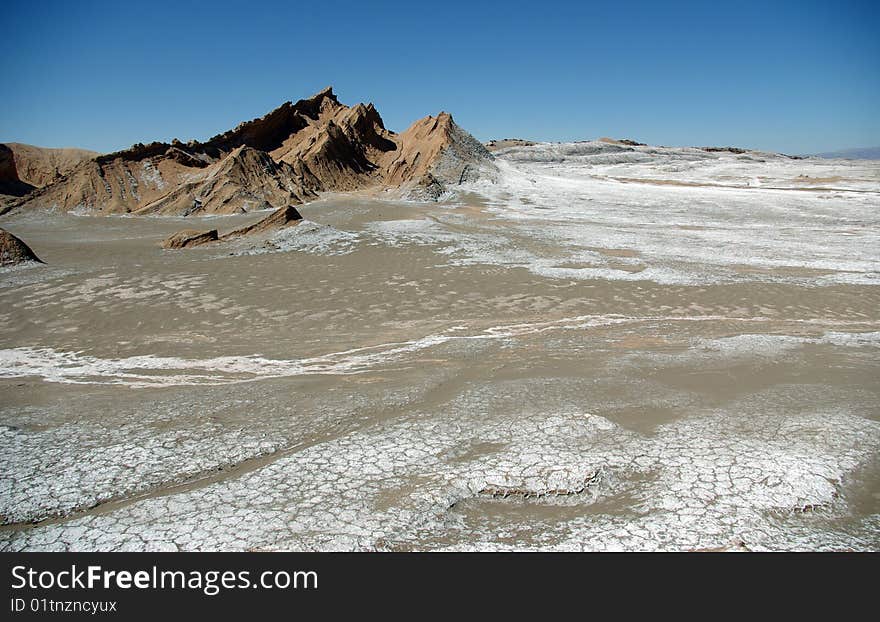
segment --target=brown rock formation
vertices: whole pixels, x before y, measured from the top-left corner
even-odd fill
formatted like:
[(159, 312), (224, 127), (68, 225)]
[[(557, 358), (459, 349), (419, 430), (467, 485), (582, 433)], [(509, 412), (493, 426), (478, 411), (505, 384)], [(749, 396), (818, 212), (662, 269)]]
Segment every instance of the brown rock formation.
[(708, 152), (728, 152), (734, 154), (745, 154), (749, 150), (741, 148), (727, 146), (721, 147), (709, 146), (704, 147), (698, 147), (698, 149)]
[(39, 147), (17, 143), (0, 144), (0, 213), (5, 212), (5, 208), (20, 202), (22, 198), (35, 190), (56, 182), (79, 165), (97, 155), (95, 152), (72, 148), (56, 149)]
[(184, 230), (174, 233), (161, 243), (163, 249), (178, 249), (196, 246), (218, 240), (218, 230), (205, 231), (207, 232), (192, 230)]
[(437, 117), (429, 116), (417, 121), (398, 137), (399, 149), (387, 157), (384, 163), (386, 172), (384, 181), (387, 186), (400, 186), (427, 189), (429, 194), (435, 198), (449, 187), (473, 180), (479, 175), (479, 167), (493, 158), (485, 146), (459, 127), (448, 113), (442, 111)]
[(373, 104), (342, 105), (329, 87), (310, 98), (283, 105), (262, 117), (242, 124), (207, 141), (136, 144), (129, 149), (89, 159), (15, 204), (36, 207), (56, 207), (63, 210), (86, 209), (109, 213), (162, 214), (224, 214), (297, 204), (316, 198), (318, 192), (394, 187), (439, 196), (449, 187), (474, 178), (481, 166), (491, 168), (491, 154), (478, 142), (458, 127), (447, 113), (422, 119), (400, 135), (387, 130)]
[(415, 122), (400, 136), (401, 148), (394, 156), (388, 164), (388, 173), (386, 178), (389, 184), (401, 184), (411, 180), (420, 180), (427, 174), (429, 169), (446, 145), (452, 124), (452, 118), (447, 112), (442, 112), (436, 117), (426, 117)]
[(505, 139), (498, 139), (490, 140), (486, 145), (487, 149), (491, 152), (511, 147), (516, 147), (531, 146), (536, 144), (535, 142), (523, 139), (515, 138), (507, 138)]
[(0, 229), (0, 266), (7, 266), (19, 264), (25, 262), (34, 262), (43, 263), (24, 242), (4, 229)]
[[(239, 146), (221, 160), (181, 179), (171, 190), (148, 202), (143, 201), (135, 213), (142, 214), (230, 214), (265, 209), (293, 202), (300, 203), (318, 196), (311, 188), (312, 184), (303, 182), (290, 165), (283, 162), (277, 163), (265, 152), (245, 146)], [(166, 168), (177, 168), (179, 161), (175, 152), (173, 165), (169, 162), (162, 162)]]
[(0, 144), (0, 194), (2, 197), (0, 200), (9, 201), (17, 197), (23, 196), (31, 192), (36, 187), (20, 179), (16, 166), (15, 157), (14, 153), (8, 145)]
[(205, 232), (193, 230), (183, 230), (175, 233), (162, 242), (162, 247), (168, 249), (178, 249), (201, 245), (220, 240), (228, 240), (248, 235), (253, 235), (272, 232), (285, 227), (297, 225), (303, 218), (294, 206), (287, 206), (278, 209), (255, 223), (240, 228), (218, 237), (217, 229)]
[(607, 137), (602, 137), (596, 140), (600, 142), (617, 145), (628, 146), (646, 146), (646, 144), (629, 139), (618, 139)]
[(17, 143), (8, 143), (0, 147), (10, 151), (14, 160), (14, 166), (18, 179), (34, 187), (38, 188), (51, 184), (67, 174), (83, 162), (98, 156), (96, 152), (81, 149), (69, 148), (46, 148)]
[(281, 228), (298, 224), (302, 219), (300, 213), (292, 206), (288, 206), (276, 210), (266, 217), (253, 224), (235, 230), (221, 237), (223, 240), (242, 236), (267, 232), (276, 230)]

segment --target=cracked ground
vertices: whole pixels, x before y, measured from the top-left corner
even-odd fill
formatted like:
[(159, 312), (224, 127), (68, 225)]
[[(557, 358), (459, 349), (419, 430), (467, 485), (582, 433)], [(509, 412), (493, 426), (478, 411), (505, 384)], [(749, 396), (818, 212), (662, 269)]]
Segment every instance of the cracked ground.
[[(161, 251), (156, 242), (182, 225), (178, 219), (93, 218), (34, 213), (7, 218), (4, 225), (30, 243), (47, 265), (5, 270), (0, 280), (0, 550), (877, 550), (880, 546), (880, 329), (876, 213), (864, 191), (819, 192), (652, 186), (597, 180), (582, 188), (565, 161), (543, 164), (533, 155), (504, 165), (523, 176), (452, 203), (427, 205), (331, 196), (304, 207), (303, 236), (246, 248)], [(719, 239), (741, 240), (731, 252), (719, 252)], [(221, 229), (248, 220), (235, 215)]]

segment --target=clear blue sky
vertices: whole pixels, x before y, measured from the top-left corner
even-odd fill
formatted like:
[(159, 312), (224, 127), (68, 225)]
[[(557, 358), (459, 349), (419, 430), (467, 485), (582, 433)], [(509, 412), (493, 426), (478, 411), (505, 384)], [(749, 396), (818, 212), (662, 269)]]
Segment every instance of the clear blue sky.
[(796, 153), (880, 145), (880, 1), (820, 1), (591, 2), (367, 1), (251, 2), (129, 2), (4, 0), (0, 25), (0, 141), (17, 141), (46, 146), (79, 146), (101, 151), (117, 150), (139, 141), (205, 138), (332, 84), (342, 102), (373, 101), (390, 129), (401, 131), (417, 118), (446, 109), (479, 139), (516, 136), (542, 140), (575, 140), (604, 136), (629, 137), (654, 144), (734, 145)]

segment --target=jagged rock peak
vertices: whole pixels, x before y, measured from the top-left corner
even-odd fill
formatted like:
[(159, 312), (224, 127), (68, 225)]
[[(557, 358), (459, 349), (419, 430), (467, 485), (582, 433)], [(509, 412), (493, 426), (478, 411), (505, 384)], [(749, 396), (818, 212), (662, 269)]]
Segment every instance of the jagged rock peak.
[(423, 196), (438, 198), (459, 185), (493, 173), (492, 155), (469, 134), (457, 126), (447, 111), (421, 119), (400, 135), (387, 130), (373, 103), (347, 106), (339, 102), (330, 86), (309, 97), (279, 106), (262, 117), (247, 121), (206, 141), (137, 143), (128, 149), (84, 162), (63, 179), (8, 203), (10, 210), (26, 205), (66, 210), (77, 209), (96, 210), (106, 213), (161, 214), (229, 214), (299, 204), (314, 199), (322, 191), (341, 192), (368, 189), (408, 191), (411, 187), (432, 189)]
[(328, 86), (311, 97), (297, 101), (294, 105), (289, 100), (261, 117), (239, 123), (232, 129), (214, 136), (205, 142), (191, 140), (184, 144), (176, 137), (171, 143), (153, 142), (148, 144), (138, 143), (129, 148), (99, 156), (95, 159), (100, 163), (110, 162), (116, 159), (138, 161), (165, 154), (169, 148), (185, 149), (191, 156), (193, 152), (206, 153), (213, 158), (243, 145), (266, 151), (276, 149), (289, 135), (303, 128), (307, 123), (306, 119), (317, 120), (323, 110), (343, 107), (333, 93), (332, 88)]
[(302, 99), (297, 102), (296, 106), (315, 104), (320, 105), (324, 99), (328, 99), (334, 103), (338, 104), (339, 103), (337, 98), (333, 91), (333, 86), (327, 86), (310, 97)]
[(126, 149), (98, 156), (94, 158), (100, 165), (118, 159), (133, 161), (139, 161), (164, 154), (171, 145), (163, 142), (155, 141), (147, 144), (137, 143)]

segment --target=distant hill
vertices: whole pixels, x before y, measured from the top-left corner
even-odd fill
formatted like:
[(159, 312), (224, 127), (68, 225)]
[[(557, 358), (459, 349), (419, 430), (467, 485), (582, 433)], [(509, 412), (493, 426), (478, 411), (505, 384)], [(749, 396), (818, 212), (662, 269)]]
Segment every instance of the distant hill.
[(824, 158), (853, 159), (857, 159), (880, 160), (880, 147), (868, 147), (864, 148), (857, 148), (823, 153), (813, 154), (817, 157)]
[(19, 197), (24, 196), (34, 190), (52, 184), (65, 176), (83, 162), (100, 154), (82, 149), (64, 148), (46, 148), (17, 143), (0, 144), (0, 206)]

